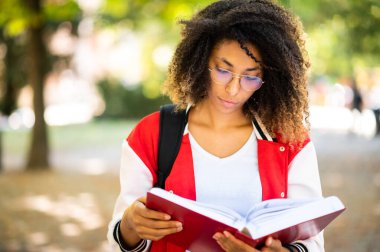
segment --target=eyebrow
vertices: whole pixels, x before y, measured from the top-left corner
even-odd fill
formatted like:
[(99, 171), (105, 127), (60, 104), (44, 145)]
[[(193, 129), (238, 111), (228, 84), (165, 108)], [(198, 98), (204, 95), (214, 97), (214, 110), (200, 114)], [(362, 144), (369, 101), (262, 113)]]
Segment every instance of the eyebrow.
[[(215, 57), (218, 59), (222, 61), (226, 64), (231, 67), (233, 67), (235, 66), (226, 59), (222, 57)], [(253, 71), (260, 70), (260, 67), (252, 67), (254, 68), (248, 68), (244, 70), (246, 71)]]

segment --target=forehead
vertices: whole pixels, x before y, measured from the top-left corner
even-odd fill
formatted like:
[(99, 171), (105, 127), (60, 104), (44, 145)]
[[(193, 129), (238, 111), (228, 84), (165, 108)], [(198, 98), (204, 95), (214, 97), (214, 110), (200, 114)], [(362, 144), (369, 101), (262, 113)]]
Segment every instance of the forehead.
[[(223, 40), (216, 45), (213, 50), (210, 56), (210, 61), (217, 61), (221, 59), (224, 59), (231, 63), (235, 66), (243, 66), (250, 67), (257, 66), (259, 63), (249, 56), (245, 50), (241, 48), (240, 44), (234, 40)], [(254, 45), (250, 43), (246, 43), (244, 46), (248, 49), (251, 54), (259, 61), (261, 61), (261, 55), (258, 49)]]

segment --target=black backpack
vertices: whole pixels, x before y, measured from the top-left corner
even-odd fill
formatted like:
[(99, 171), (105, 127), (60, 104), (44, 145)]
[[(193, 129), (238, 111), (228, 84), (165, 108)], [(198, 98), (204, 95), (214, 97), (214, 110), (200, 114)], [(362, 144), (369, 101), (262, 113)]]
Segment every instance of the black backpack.
[(186, 110), (181, 110), (175, 111), (175, 105), (171, 104), (167, 104), (160, 107), (160, 119), (158, 153), (158, 167), (157, 176), (158, 180), (154, 187), (159, 187), (164, 189), (166, 179), (169, 175), (180, 148), (184, 130), (187, 123), (187, 115)]

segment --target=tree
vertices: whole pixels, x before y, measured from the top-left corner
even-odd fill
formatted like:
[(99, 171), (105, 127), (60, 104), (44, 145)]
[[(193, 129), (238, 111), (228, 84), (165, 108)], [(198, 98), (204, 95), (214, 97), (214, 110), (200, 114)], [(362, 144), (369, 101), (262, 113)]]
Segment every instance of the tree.
[[(46, 42), (50, 36), (62, 22), (71, 22), (75, 28), (82, 17), (82, 12), (78, 5), (76, 0), (0, 0), (0, 45), (5, 45), (7, 49), (6, 62), (1, 91), (2, 91), (0, 106), (1, 112), (14, 110), (18, 87), (29, 84), (33, 87), (34, 95), (35, 125), (33, 129), (27, 164), (31, 169), (44, 167), (48, 167), (48, 155), (49, 151), (48, 132), (43, 116), (44, 112), (43, 82), (51, 64), (55, 60), (46, 48)], [(317, 74), (326, 73), (333, 76), (337, 76), (347, 73), (351, 73), (355, 63), (365, 58), (365, 64), (376, 65), (380, 52), (380, 46), (378, 42), (380, 38), (380, 2), (373, 0), (340, 0), (338, 5), (336, 1), (321, 0), (315, 1), (291, 0), (279, 0), (301, 17), (307, 32), (314, 44), (315, 50), (311, 50), (311, 55), (317, 63), (315, 69)], [(179, 27), (175, 23), (178, 18), (189, 18), (196, 10), (214, 1), (210, 0), (197, 1), (193, 0), (157, 0), (153, 1), (143, 0), (104, 0), (98, 12), (94, 16), (95, 22), (98, 26), (124, 26), (148, 38), (144, 56), (150, 59), (152, 50), (159, 44), (169, 44), (173, 45), (179, 40)], [(150, 63), (146, 65), (149, 79), (144, 81), (143, 86), (150, 88), (151, 82), (160, 85), (164, 73), (160, 72)], [(19, 62), (28, 62), (27, 82), (23, 77), (25, 70)]]
[(32, 134), (31, 145), (28, 158), (27, 165), (29, 169), (45, 168), (49, 167), (48, 157), (49, 153), (47, 127), (44, 117), (45, 106), (44, 103), (44, 87), (43, 89), (47, 66), (45, 65), (47, 61), (46, 46), (43, 40), (44, 21), (42, 15), (41, 0), (28, 0), (25, 6), (31, 15), (31, 21), (28, 26), (27, 31), (27, 39), (28, 43), (27, 48), (27, 59), (29, 64), (28, 75), (29, 81), (32, 87), (33, 93), (33, 105), (35, 117), (35, 121)]
[[(77, 20), (76, 16), (80, 13), (79, 9), (76, 3), (72, 0), (53, 2), (55, 1), (29, 0), (1, 0), (0, 5), (0, 27), (5, 41), (12, 41), (6, 44), (8, 57), (12, 57), (12, 49), (11, 42), (16, 40), (21, 37), (25, 39), (23, 45), (26, 52), (18, 56), (28, 63), (27, 79), (33, 90), (33, 106), (35, 117), (35, 123), (33, 127), (27, 163), (27, 169), (46, 169), (50, 166), (48, 160), (49, 154), (48, 130), (44, 117), (45, 106), (44, 103), (44, 85), (45, 77), (50, 67), (52, 58), (47, 50), (46, 44), (48, 32), (52, 26), (54, 30), (61, 22), (68, 20), (68, 21)], [(5, 78), (4, 83), (8, 91), (15, 87), (15, 83), (9, 78)], [(14, 70), (9, 68), (6, 71), (6, 76), (8, 76)], [(3, 104), (7, 104), (6, 100), (8, 96), (3, 96)], [(14, 66), (16, 70), (23, 70), (18, 67)]]

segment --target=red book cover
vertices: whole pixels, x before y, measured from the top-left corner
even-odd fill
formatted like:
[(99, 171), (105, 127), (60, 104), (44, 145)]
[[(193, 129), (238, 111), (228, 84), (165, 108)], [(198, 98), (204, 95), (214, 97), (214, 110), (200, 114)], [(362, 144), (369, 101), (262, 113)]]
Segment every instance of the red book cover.
[(183, 230), (177, 233), (169, 235), (164, 238), (168, 241), (193, 252), (201, 252), (206, 251), (214, 252), (223, 251), (212, 237), (217, 232), (228, 231), (240, 239), (254, 247), (260, 247), (269, 235), (280, 240), (284, 243), (288, 243), (298, 240), (304, 240), (317, 234), (322, 230), (345, 209), (340, 200), (335, 196), (314, 200), (301, 201), (289, 199), (278, 199), (266, 201), (260, 203), (252, 209), (247, 217), (242, 217), (230, 210), (228, 211), (222, 207), (207, 205), (183, 198), (158, 188), (153, 188), (147, 194), (147, 201), (146, 205), (148, 208), (169, 214), (173, 219), (183, 223)]

